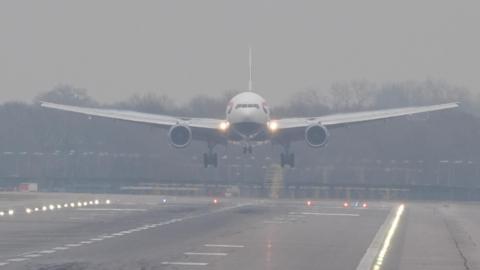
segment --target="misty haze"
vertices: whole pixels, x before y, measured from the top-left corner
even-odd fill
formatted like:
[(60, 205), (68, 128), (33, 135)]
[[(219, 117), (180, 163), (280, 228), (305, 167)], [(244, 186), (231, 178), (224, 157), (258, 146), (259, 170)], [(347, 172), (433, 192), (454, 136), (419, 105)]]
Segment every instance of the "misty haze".
[(480, 206), (480, 80), (478, 74), (480, 38), (477, 34), (480, 21), (477, 2), (434, 1), (387, 3), (380, 1), (212, 1), (2, 1), (0, 12), (0, 269), (97, 269), (314, 269), (480, 269)]

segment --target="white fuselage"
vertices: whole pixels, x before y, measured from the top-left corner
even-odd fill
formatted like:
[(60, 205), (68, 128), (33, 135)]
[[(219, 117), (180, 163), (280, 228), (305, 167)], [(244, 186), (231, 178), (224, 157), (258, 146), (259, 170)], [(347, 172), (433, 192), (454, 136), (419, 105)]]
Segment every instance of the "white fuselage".
[(270, 110), (267, 105), (264, 98), (257, 94), (252, 92), (243, 92), (231, 98), (226, 110), (226, 119), (229, 124), (230, 132), (233, 136), (233, 137), (238, 136), (245, 140), (255, 139), (256, 136), (267, 129), (270, 118)]

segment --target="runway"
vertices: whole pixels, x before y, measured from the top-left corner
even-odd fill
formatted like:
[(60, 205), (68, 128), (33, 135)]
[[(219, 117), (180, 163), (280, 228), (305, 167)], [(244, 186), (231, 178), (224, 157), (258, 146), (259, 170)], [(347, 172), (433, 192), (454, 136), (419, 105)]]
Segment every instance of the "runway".
[[(407, 203), (403, 214), (398, 219), (398, 225), (391, 235), (390, 243), (379, 266), (378, 254), (384, 246), (401, 203), (370, 202), (367, 208), (344, 208), (341, 201), (315, 201), (309, 206), (303, 201), (284, 200), (222, 199), (215, 205), (210, 198), (198, 198), (147, 196), (133, 196), (57, 195), (47, 194), (33, 199), (7, 200), (15, 211), (14, 215), (0, 217), (0, 269), (211, 269), (368, 269), (366, 265), (383, 269), (478, 269), (477, 246), (480, 234), (476, 233), (480, 220), (480, 214), (471, 219), (472, 212), (479, 213), (475, 205)], [(27, 213), (24, 207), (35, 208), (32, 204), (50, 206), (48, 196), (54, 206), (76, 202), (79, 206)]]

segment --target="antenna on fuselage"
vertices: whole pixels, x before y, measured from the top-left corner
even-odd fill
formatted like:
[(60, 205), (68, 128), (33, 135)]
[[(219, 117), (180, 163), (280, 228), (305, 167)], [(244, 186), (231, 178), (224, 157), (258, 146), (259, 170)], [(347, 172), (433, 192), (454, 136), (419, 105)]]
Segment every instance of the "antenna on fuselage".
[(249, 48), (249, 78), (248, 91), (252, 92), (253, 91), (252, 74), (252, 63), (253, 65), (252, 60), (253, 60), (252, 57), (252, 49), (250, 45)]

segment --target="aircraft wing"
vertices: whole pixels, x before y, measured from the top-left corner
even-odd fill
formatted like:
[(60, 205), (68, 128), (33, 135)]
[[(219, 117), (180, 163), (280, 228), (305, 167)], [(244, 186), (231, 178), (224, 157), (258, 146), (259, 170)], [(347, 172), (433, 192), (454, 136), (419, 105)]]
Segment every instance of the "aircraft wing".
[(82, 107), (58, 104), (46, 102), (41, 102), (41, 106), (47, 108), (70, 112), (81, 114), (89, 116), (106, 118), (144, 124), (152, 126), (156, 126), (162, 128), (169, 128), (172, 126), (179, 124), (187, 124), (192, 130), (192, 135), (194, 139), (201, 140), (211, 140), (220, 143), (225, 143), (228, 141), (219, 129), (219, 126), (224, 120), (207, 118), (198, 118), (176, 117), (165, 115), (154, 114), (123, 110), (106, 109)]
[(300, 138), (303, 138), (303, 130), (310, 125), (315, 124), (319, 124), (328, 128), (332, 128), (351, 125), (360, 123), (391, 119), (403, 116), (408, 116), (421, 113), (443, 110), (455, 108), (459, 106), (458, 103), (446, 103), (436, 105), (426, 106), (408, 107), (392, 109), (379, 110), (359, 112), (334, 114), (317, 117), (293, 118), (287, 118), (276, 120), (278, 127), (278, 131), (279, 135), (286, 134), (293, 134), (301, 132)]

